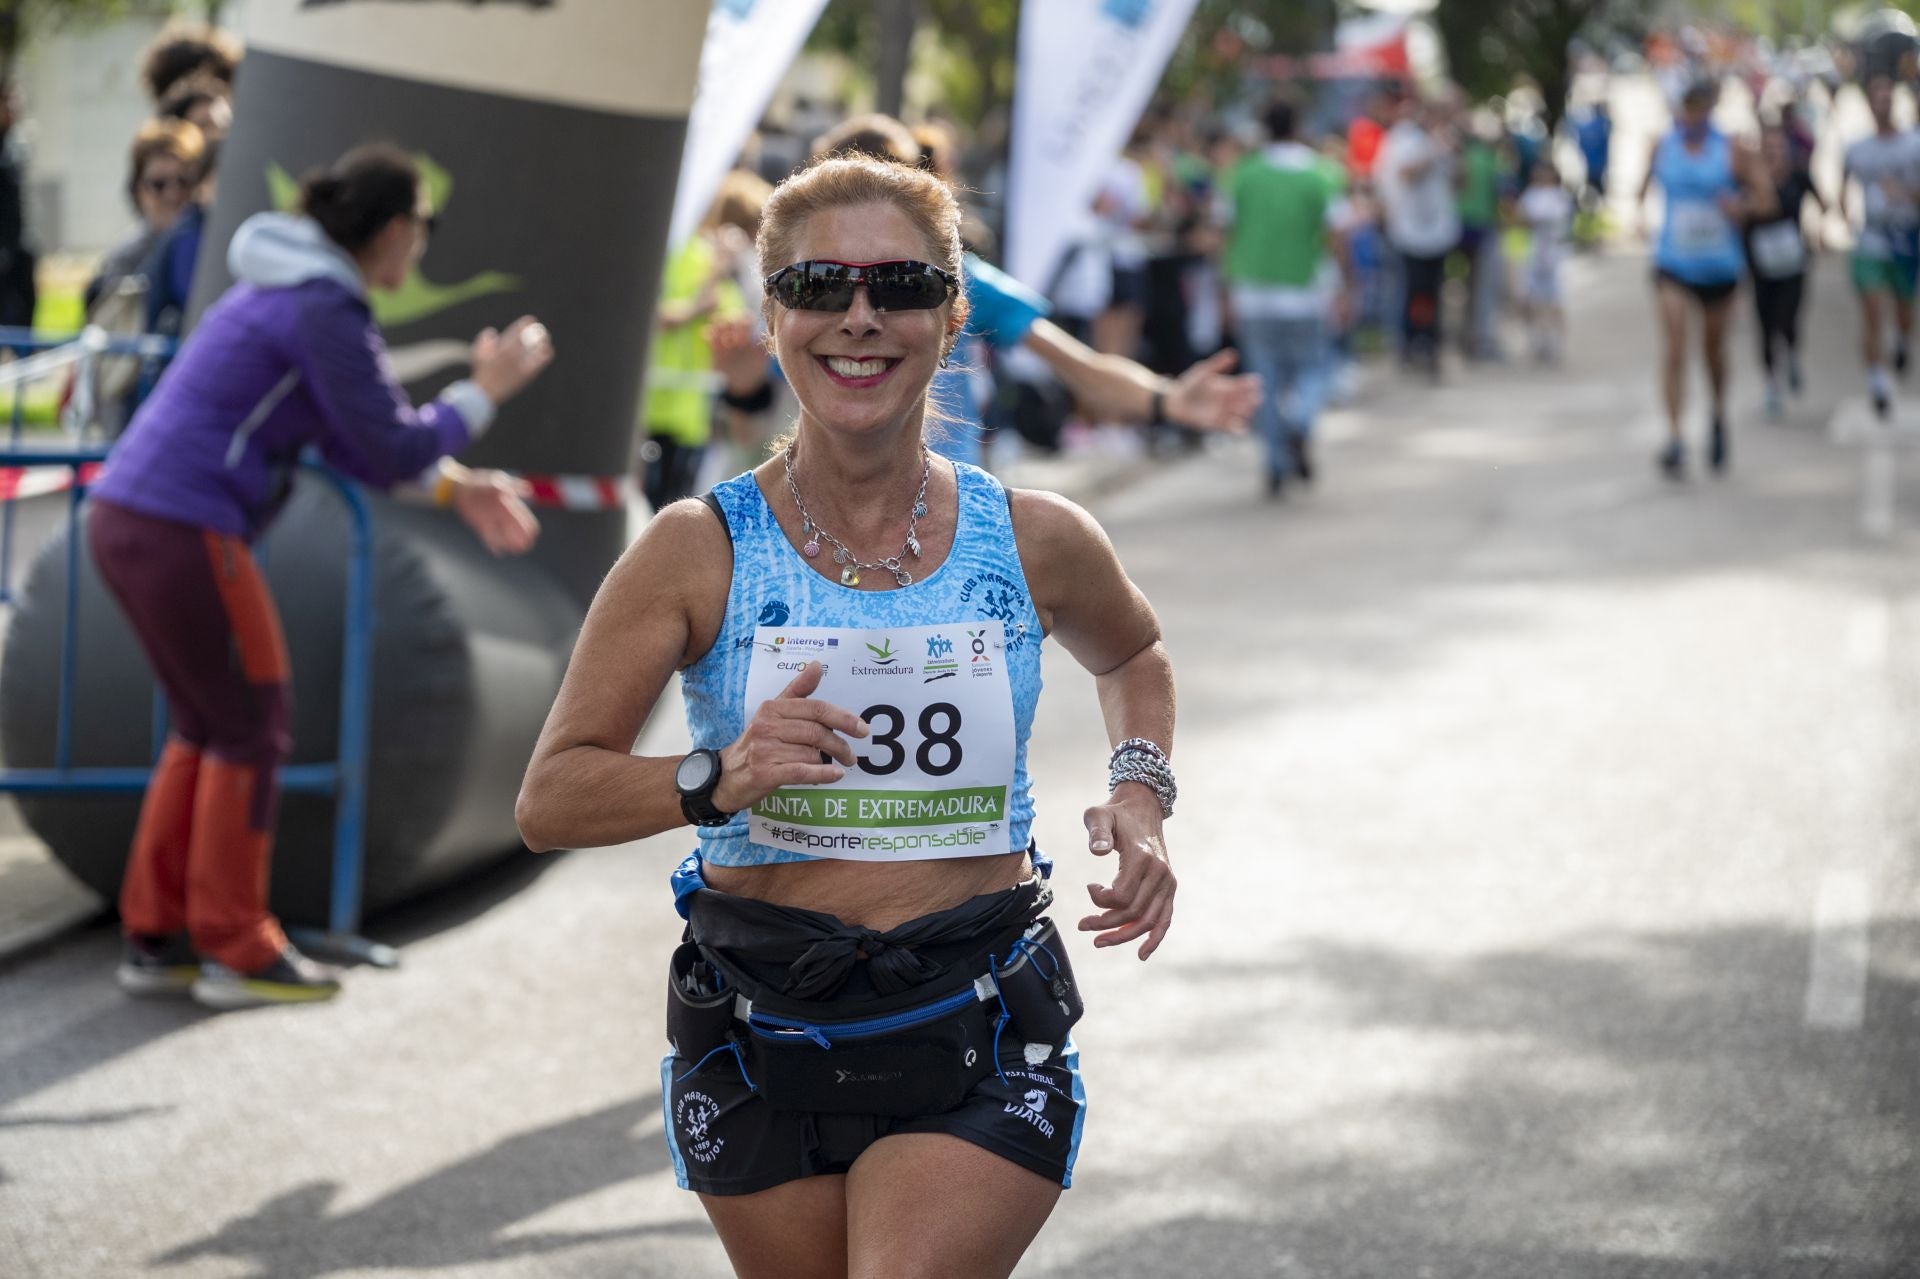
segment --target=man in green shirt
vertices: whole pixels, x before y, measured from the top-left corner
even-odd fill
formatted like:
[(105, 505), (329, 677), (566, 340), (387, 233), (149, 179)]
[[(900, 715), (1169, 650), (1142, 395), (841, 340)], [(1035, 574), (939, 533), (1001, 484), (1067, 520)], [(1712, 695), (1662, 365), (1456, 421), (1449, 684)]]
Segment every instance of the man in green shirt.
[(1504, 289), (1504, 263), (1501, 240), (1501, 217), (1506, 171), (1498, 140), (1498, 122), (1479, 121), (1468, 131), (1462, 153), (1462, 182), (1456, 202), (1462, 226), (1461, 250), (1468, 267), (1469, 310), (1463, 338), (1463, 352), (1469, 360), (1501, 360), (1498, 332), (1499, 308)]
[(1234, 331), (1246, 368), (1262, 378), (1263, 396), (1255, 424), (1267, 448), (1266, 486), (1269, 496), (1279, 496), (1289, 479), (1312, 480), (1310, 433), (1331, 381), (1331, 321), (1352, 295), (1345, 243), (1335, 228), (1336, 193), (1313, 152), (1295, 138), (1295, 113), (1291, 102), (1276, 100), (1264, 113), (1271, 144), (1244, 157), (1229, 174), (1223, 188), (1220, 213), (1229, 230), (1221, 268), (1228, 283)]

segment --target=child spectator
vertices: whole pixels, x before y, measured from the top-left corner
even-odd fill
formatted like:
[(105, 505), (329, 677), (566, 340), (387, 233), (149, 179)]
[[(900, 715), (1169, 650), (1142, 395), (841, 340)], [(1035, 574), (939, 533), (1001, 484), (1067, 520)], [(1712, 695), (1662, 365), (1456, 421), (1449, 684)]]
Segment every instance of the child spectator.
[(1531, 330), (1534, 355), (1541, 363), (1557, 363), (1564, 345), (1565, 331), (1561, 271), (1574, 210), (1573, 201), (1552, 164), (1542, 159), (1533, 166), (1530, 183), (1518, 203), (1519, 216), (1530, 234), (1530, 246), (1521, 295)]

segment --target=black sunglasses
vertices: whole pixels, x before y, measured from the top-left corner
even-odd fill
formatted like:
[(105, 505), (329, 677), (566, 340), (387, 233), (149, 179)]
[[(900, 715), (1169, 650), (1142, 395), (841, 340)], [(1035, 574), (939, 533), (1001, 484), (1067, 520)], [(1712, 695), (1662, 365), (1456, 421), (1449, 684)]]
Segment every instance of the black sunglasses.
[(858, 264), (810, 259), (784, 267), (765, 278), (765, 289), (786, 308), (817, 311), (842, 312), (851, 308), (857, 287), (866, 286), (870, 304), (878, 311), (935, 309), (954, 295), (960, 284), (953, 274), (925, 262), (903, 260)]

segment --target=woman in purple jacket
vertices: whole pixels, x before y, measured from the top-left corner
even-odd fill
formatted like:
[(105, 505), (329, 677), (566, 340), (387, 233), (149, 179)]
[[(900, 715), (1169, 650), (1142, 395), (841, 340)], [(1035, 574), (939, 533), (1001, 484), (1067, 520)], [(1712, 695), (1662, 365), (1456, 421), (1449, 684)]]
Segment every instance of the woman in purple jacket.
[(509, 476), (466, 469), (449, 460), (487, 429), (498, 405), (525, 387), (553, 357), (545, 329), (529, 317), (475, 339), (470, 379), (457, 382), (424, 408), (411, 407), (390, 366), (366, 297), (369, 288), (398, 288), (425, 249), (434, 218), (413, 160), (393, 146), (358, 148), (303, 183), (303, 216), (261, 214), (241, 225), (228, 254), (237, 284), (213, 305), (133, 420), (92, 493), (88, 538), (99, 571), (131, 623), (168, 698), (173, 730), (146, 795), (119, 901), (126, 944), (118, 982), (137, 994), (187, 993), (212, 1008), (317, 1001), (338, 993), (338, 975), (295, 950), (266, 906), (271, 838), (278, 797), (277, 768), (289, 758), (288, 661), (278, 614), (249, 547), (285, 502), (301, 450), (315, 445), (329, 464), (379, 488), (415, 483), (455, 509), (497, 555), (530, 548), (538, 529)]

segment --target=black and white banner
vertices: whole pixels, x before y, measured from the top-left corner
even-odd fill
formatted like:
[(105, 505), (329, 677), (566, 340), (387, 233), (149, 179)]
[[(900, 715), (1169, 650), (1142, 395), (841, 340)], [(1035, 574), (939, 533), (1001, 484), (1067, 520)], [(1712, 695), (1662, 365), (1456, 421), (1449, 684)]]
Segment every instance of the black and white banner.
[(1091, 231), (1091, 203), (1156, 86), (1197, 0), (1030, 0), (1021, 9), (1006, 235), (1010, 273), (1036, 288), (1046, 288), (1068, 247)]
[(690, 116), (670, 227), (669, 244), (678, 245), (694, 231), (824, 9), (826, 0), (714, 0), (700, 57), (698, 86)]

